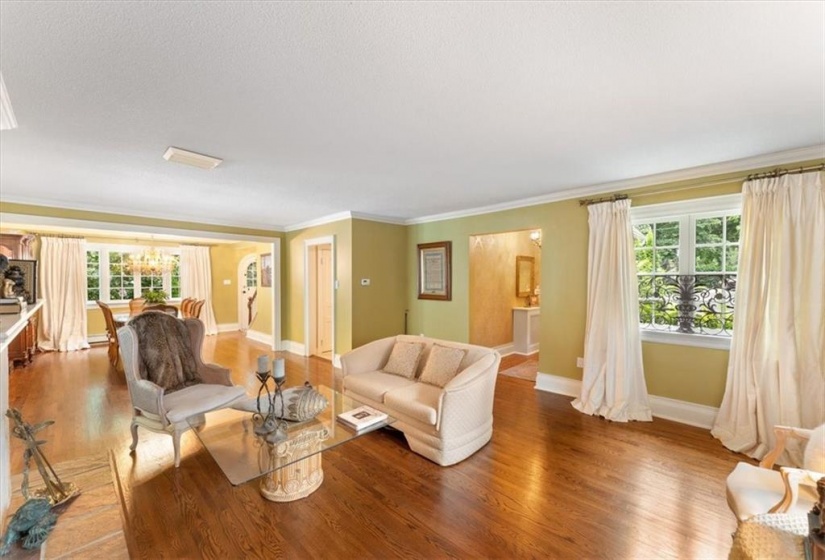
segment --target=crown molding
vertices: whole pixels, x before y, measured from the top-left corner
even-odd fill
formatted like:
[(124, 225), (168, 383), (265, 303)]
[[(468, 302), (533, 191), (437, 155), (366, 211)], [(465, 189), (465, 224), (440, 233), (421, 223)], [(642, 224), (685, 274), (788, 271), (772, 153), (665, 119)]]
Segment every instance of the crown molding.
[[(228, 221), (206, 220), (196, 217), (177, 214), (158, 212), (149, 213), (129, 210), (126, 214), (122, 208), (109, 207), (103, 205), (85, 204), (81, 205), (61, 200), (32, 197), (5, 197), (1, 198), (3, 203), (23, 204), (53, 208), (79, 211), (112, 214), (127, 218), (131, 217), (172, 221), (191, 224), (195, 226), (212, 226), (229, 227), (245, 229), (254, 229), (282, 233), (286, 231), (283, 227), (278, 225), (246, 222), (242, 223)], [(120, 226), (133, 227), (133, 224), (124, 223)]]
[(143, 239), (156, 239), (160, 241), (184, 241), (188, 239), (198, 239), (197, 243), (204, 239), (219, 241), (234, 241), (271, 242), (274, 237), (259, 236), (190, 229), (184, 229), (165, 227), (90, 220), (84, 220), (69, 218), (0, 212), (0, 223), (25, 224), (31, 226), (50, 226), (70, 229), (91, 230), (99, 230), (102, 236), (104, 232), (127, 232), (144, 235)]
[(825, 158), (825, 144), (818, 145), (772, 153), (645, 176), (568, 189), (544, 195), (464, 210), (409, 219), (404, 223), (411, 225), (462, 218), (520, 208), (625, 190), (630, 190), (674, 182), (703, 178), (730, 173), (749, 171), (754, 169), (815, 159)]
[(336, 222), (348, 219), (354, 219), (398, 225), (406, 225), (406, 220), (399, 218), (390, 217), (358, 212), (347, 211), (343, 211), (314, 219), (289, 225), (283, 229), (287, 232), (291, 232)]

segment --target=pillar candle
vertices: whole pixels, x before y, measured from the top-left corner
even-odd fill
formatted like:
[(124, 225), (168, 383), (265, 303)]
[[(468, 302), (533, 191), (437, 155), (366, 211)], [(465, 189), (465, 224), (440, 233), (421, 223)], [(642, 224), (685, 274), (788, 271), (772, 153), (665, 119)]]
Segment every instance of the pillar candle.
[(257, 362), (257, 372), (262, 373), (269, 371), (268, 364), (269, 366), (268, 360), (268, 356), (264, 355), (259, 355)]
[(281, 380), (285, 378), (285, 364), (283, 358), (277, 358), (273, 360), (273, 377), (276, 379)]

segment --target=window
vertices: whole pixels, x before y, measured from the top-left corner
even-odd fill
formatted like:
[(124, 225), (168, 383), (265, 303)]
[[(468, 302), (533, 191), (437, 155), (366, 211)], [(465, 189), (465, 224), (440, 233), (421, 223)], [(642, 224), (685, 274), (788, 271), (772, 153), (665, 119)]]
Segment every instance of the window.
[(252, 262), (247, 267), (245, 276), (246, 278), (246, 287), (257, 287), (257, 262)]
[(101, 299), (100, 294), (100, 280), (101, 276), (100, 265), (100, 252), (96, 250), (87, 250), (87, 301), (96, 301)]
[(174, 256), (174, 266), (171, 272), (161, 275), (142, 275), (131, 271), (127, 265), (129, 254), (145, 249), (145, 247), (104, 244), (88, 244), (87, 249), (87, 303), (91, 304), (98, 300), (113, 302), (124, 302), (137, 297), (150, 290), (164, 290), (172, 300), (180, 299), (180, 257), (178, 248), (165, 249)]
[[(635, 208), (633, 212), (633, 230), (639, 289), (640, 323), (644, 340), (656, 340), (703, 346), (728, 347), (733, 327), (741, 216), (739, 195)], [(663, 338), (659, 333), (667, 333)]]

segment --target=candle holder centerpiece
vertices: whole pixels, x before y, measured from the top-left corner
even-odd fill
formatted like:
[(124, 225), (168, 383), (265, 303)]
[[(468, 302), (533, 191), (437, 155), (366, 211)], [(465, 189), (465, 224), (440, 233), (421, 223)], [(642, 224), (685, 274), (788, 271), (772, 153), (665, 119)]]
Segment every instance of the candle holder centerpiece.
[[(268, 358), (264, 355), (259, 357), (257, 370), (255, 374), (260, 384), (256, 399), (256, 406), (257, 412), (253, 413), (253, 431), (267, 441), (272, 443), (286, 439), (287, 425), (284, 419), (285, 405), (282, 387), (286, 380), (283, 359), (274, 359), (270, 371)], [(274, 389), (270, 391), (269, 380), (273, 379)], [(280, 403), (280, 410), (276, 412), (278, 400)], [(262, 396), (264, 401), (262, 406)]]

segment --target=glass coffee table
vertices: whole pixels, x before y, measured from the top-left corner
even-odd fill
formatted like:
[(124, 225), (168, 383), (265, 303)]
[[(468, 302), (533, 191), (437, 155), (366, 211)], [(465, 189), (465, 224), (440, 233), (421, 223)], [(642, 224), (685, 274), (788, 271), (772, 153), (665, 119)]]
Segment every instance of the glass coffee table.
[(338, 421), (337, 415), (357, 408), (363, 404), (328, 387), (322, 385), (314, 388), (325, 397), (330, 405), (313, 419), (305, 422), (287, 422), (286, 437), (272, 444), (253, 432), (252, 412), (233, 409), (224, 409), (204, 414), (205, 420), (202, 424), (197, 417), (190, 418), (190, 425), (201, 442), (233, 485), (240, 485), (260, 478), (260, 492), (266, 499), (277, 502), (286, 502), (304, 498), (316, 490), (323, 483), (322, 452), (334, 448), (393, 423), (396, 419), (389, 417), (384, 421), (357, 432)]

